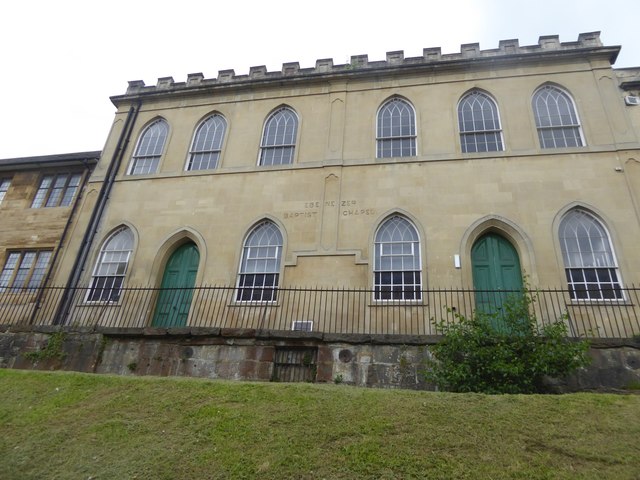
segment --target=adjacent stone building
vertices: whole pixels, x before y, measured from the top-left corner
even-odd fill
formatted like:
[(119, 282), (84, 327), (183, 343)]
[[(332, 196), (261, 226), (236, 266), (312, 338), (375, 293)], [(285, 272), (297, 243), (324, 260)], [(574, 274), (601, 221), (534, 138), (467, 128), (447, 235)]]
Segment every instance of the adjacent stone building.
[[(2, 268), (0, 275), (0, 290), (3, 306), (8, 303), (36, 305), (43, 293), (38, 287), (48, 285), (58, 266), (59, 253), (73, 235), (83, 231), (75, 222), (75, 213), (82, 198), (81, 193), (100, 156), (100, 151), (6, 159), (0, 160), (0, 257)], [(20, 314), (29, 317), (36, 314), (34, 308), (25, 308)]]

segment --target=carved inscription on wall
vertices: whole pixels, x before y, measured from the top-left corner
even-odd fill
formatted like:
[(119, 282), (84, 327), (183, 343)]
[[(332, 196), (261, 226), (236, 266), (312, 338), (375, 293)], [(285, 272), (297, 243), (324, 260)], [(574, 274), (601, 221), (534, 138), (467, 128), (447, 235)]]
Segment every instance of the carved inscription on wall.
[(373, 208), (367, 208), (360, 202), (356, 200), (328, 200), (326, 201), (308, 201), (301, 204), (299, 209), (284, 212), (284, 219), (295, 219), (312, 218), (318, 215), (323, 208), (334, 208), (338, 207), (340, 216), (345, 217), (368, 215), (375, 215), (377, 211)]

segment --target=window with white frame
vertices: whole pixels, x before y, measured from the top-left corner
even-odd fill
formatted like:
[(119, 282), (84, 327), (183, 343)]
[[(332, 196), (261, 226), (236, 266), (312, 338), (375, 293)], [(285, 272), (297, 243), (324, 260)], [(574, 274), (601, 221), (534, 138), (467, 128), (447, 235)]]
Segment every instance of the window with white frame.
[(398, 215), (394, 215), (383, 222), (376, 233), (374, 244), (374, 300), (421, 300), (421, 267), (420, 244), (418, 232), (412, 223), (404, 217)]
[(313, 321), (306, 321), (294, 320), (292, 323), (292, 328), (290, 328), (294, 331), (304, 331), (309, 332), (313, 331)]
[(169, 128), (167, 122), (161, 119), (158, 119), (146, 128), (142, 133), (138, 141), (129, 169), (129, 175), (153, 174), (157, 171), (168, 133)]
[(104, 301), (113, 302), (119, 299), (130, 259), (133, 250), (134, 240), (133, 234), (129, 228), (125, 227), (121, 227), (110, 236), (104, 243), (98, 257), (93, 273), (90, 287), (86, 301)]
[(0, 275), (0, 293), (10, 289), (13, 291), (19, 291), (24, 289), (31, 290), (35, 289), (41, 286), (44, 277), (52, 254), (51, 250), (26, 250), (22, 251), (13, 251), (9, 252), (3, 269)]
[(377, 158), (416, 156), (416, 136), (415, 113), (413, 107), (406, 101), (400, 98), (392, 98), (383, 105), (378, 112), (377, 119)]
[(462, 152), (467, 153), (501, 151), (503, 150), (502, 134), (497, 106), (494, 100), (488, 95), (478, 90), (474, 90), (463, 97), (460, 101), (458, 107), (458, 117)]
[(226, 120), (220, 114), (215, 114), (210, 116), (200, 124), (195, 134), (190, 152), (186, 170), (204, 170), (217, 168), (221, 154), (221, 150), (226, 128)]
[(265, 123), (261, 144), (259, 164), (264, 166), (290, 164), (293, 162), (298, 124), (298, 119), (294, 111), (287, 107), (282, 107), (270, 115)]
[(603, 300), (624, 299), (616, 260), (608, 232), (600, 221), (586, 211), (579, 209), (574, 209), (567, 213), (560, 222), (559, 237), (568, 285), (572, 299), (579, 300)]
[(574, 103), (569, 94), (557, 87), (551, 85), (547, 85), (535, 91), (532, 101), (532, 105), (541, 148), (554, 148), (579, 147), (584, 145), (580, 124)]
[(79, 186), (82, 176), (80, 173), (67, 174), (47, 175), (42, 177), (40, 184), (32, 203), (31, 208), (70, 206)]
[(279, 279), (280, 265), (282, 255), (283, 239), (281, 232), (273, 222), (266, 220), (256, 226), (247, 237), (244, 244), (238, 282), (238, 287), (236, 301), (275, 301)]
[(11, 181), (12, 180), (8, 179), (4, 178), (5, 179), (0, 179), (0, 204), (1, 204), (9, 188)]

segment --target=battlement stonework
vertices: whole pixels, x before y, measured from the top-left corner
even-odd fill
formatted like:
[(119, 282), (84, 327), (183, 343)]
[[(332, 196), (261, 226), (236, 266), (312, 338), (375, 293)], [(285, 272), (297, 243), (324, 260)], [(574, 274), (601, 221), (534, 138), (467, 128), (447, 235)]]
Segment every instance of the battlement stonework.
[(146, 86), (143, 80), (129, 81), (126, 95), (111, 97), (114, 101), (133, 96), (201, 88), (205, 87), (276, 81), (332, 76), (356, 76), (377, 71), (426, 67), (451, 66), (489, 61), (530, 58), (540, 55), (572, 55), (596, 51), (605, 55), (613, 64), (621, 47), (604, 47), (600, 39), (600, 32), (580, 33), (576, 42), (559, 42), (559, 35), (540, 36), (537, 45), (520, 46), (518, 39), (501, 40), (497, 49), (480, 50), (479, 43), (462, 44), (459, 53), (442, 54), (440, 47), (424, 48), (422, 57), (404, 57), (403, 50), (387, 52), (385, 61), (369, 61), (368, 55), (352, 55), (349, 63), (335, 65), (331, 58), (317, 60), (314, 68), (300, 68), (299, 62), (284, 62), (280, 71), (267, 71), (266, 65), (250, 67), (249, 74), (237, 75), (233, 69), (219, 70), (217, 78), (205, 79), (202, 73), (188, 74), (186, 82), (175, 82), (173, 77), (159, 77), (155, 86)]

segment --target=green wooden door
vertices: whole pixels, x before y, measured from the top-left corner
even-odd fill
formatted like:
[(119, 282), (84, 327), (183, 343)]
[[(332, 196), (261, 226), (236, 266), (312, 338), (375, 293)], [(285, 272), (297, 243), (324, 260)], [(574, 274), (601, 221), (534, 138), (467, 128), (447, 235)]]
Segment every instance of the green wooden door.
[(478, 239), (473, 246), (471, 254), (472, 258), (472, 267), (474, 287), (476, 291), (476, 310), (486, 313), (495, 313), (501, 311), (503, 304), (508, 297), (512, 295), (520, 297), (523, 287), (522, 276), (519, 259), (517, 252), (511, 243), (499, 234), (489, 233)]
[(176, 327), (185, 326), (191, 303), (199, 262), (199, 253), (195, 244), (188, 243), (178, 248), (171, 256), (166, 265), (162, 281), (161, 288), (157, 301), (152, 326), (159, 327)]

